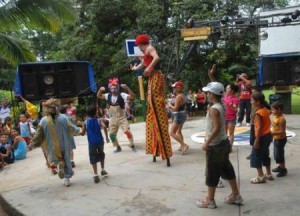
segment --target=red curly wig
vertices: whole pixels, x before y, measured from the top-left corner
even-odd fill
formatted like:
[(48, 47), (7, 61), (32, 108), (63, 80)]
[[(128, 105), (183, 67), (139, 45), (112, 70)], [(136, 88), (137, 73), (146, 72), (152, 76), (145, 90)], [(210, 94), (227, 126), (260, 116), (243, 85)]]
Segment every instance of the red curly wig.
[(136, 45), (140, 45), (144, 44), (146, 45), (150, 43), (149, 38), (147, 34), (142, 34), (138, 35), (135, 39), (135, 43)]

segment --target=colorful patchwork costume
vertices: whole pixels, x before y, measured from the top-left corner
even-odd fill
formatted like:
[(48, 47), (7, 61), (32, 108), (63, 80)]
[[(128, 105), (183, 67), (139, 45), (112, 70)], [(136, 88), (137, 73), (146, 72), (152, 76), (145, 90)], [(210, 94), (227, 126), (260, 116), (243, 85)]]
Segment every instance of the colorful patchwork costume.
[[(169, 159), (172, 155), (172, 149), (170, 139), (168, 124), (168, 120), (164, 96), (164, 76), (161, 71), (153, 67), (151, 72), (150, 72), (148, 84), (147, 106), (146, 125), (146, 154), (153, 154), (154, 160), (156, 156), (161, 156), (163, 160), (168, 159), (168, 167), (169, 165)], [(139, 35), (136, 39), (136, 44), (149, 44), (149, 39), (147, 35)], [(143, 60), (144, 66), (147, 67), (150, 65), (153, 59), (151, 55), (144, 53)]]

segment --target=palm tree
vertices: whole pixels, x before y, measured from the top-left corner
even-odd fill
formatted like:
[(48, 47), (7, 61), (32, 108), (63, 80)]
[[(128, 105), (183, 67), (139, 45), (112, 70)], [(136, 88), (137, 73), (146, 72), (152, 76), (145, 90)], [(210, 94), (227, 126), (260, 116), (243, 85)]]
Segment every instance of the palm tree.
[(27, 43), (17, 38), (12, 36), (12, 33), (24, 29), (42, 30), (56, 33), (61, 28), (64, 23), (74, 23), (76, 19), (75, 13), (71, 6), (71, 2), (66, 0), (0, 0), (0, 57), (5, 59), (13, 64), (17, 64), (21, 62), (34, 61), (36, 60), (35, 54), (31, 52)]

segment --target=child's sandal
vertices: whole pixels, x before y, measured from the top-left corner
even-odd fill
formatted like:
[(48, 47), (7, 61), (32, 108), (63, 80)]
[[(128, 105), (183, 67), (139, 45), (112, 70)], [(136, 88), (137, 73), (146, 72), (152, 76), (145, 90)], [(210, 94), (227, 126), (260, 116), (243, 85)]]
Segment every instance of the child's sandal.
[(270, 181), (274, 180), (274, 178), (272, 174), (268, 175), (269, 174), (265, 174), (264, 178), (265, 176), (265, 180), (266, 179)]
[(250, 182), (250, 183), (255, 184), (265, 183), (266, 182), (265, 177), (262, 177), (258, 176), (256, 177), (251, 179)]

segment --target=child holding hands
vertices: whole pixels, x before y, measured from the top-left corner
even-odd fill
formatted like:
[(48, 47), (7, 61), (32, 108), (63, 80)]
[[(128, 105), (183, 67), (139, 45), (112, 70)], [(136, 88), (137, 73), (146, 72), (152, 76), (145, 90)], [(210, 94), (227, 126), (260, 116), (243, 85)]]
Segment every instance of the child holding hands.
[(98, 173), (97, 167), (97, 163), (100, 162), (101, 166), (101, 176), (107, 176), (108, 174), (104, 168), (104, 164), (105, 154), (103, 150), (104, 150), (104, 142), (103, 137), (101, 133), (101, 126), (105, 128), (105, 126), (104, 122), (100, 119), (96, 117), (96, 107), (94, 106), (90, 106), (86, 109), (87, 117), (87, 118), (83, 125), (81, 135), (84, 135), (86, 131), (87, 133), (88, 142), (89, 150), (89, 154), (90, 162), (93, 168), (94, 173), (94, 177), (93, 178), (95, 183), (98, 183), (100, 180)]

